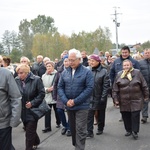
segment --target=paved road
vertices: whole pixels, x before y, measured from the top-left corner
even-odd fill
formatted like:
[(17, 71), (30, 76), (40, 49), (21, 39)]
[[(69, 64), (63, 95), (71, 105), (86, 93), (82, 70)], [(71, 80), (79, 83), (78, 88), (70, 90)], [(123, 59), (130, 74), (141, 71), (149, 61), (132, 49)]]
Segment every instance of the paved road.
[[(145, 124), (141, 124), (141, 126), (138, 140), (134, 140), (131, 135), (129, 138), (124, 136), (125, 132), (124, 128), (123, 123), (118, 121), (120, 117), (119, 109), (114, 108), (112, 102), (112, 101), (109, 97), (108, 104), (106, 118), (106, 124), (104, 132), (102, 135), (96, 135), (91, 139), (87, 139), (86, 144), (86, 149), (84, 150), (150, 150), (150, 123)], [(71, 144), (71, 137), (67, 137), (66, 135), (61, 135), (61, 128), (59, 129), (54, 126), (56, 126), (54, 117), (54, 113), (52, 113), (53, 117), (52, 126), (52, 132), (44, 133), (43, 134), (41, 130), (43, 129), (44, 123), (43, 118), (39, 121), (38, 126), (38, 133), (40, 137), (41, 141), (41, 143), (38, 148), (38, 150), (74, 150), (74, 148)], [(22, 128), (22, 123), (20, 126), (13, 130), (13, 143), (16, 149), (17, 150), (25, 150), (25, 146), (24, 142), (25, 140), (24, 136), (24, 132)], [(96, 134), (96, 125), (94, 131)]]

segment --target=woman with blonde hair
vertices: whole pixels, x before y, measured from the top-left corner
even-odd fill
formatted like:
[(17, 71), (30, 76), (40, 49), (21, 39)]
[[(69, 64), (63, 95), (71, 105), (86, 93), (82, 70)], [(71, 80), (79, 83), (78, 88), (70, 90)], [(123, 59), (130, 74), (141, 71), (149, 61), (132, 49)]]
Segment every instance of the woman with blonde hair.
[(145, 80), (143, 76), (139, 70), (133, 68), (132, 63), (130, 60), (127, 59), (123, 61), (123, 71), (120, 71), (117, 75), (115, 81), (113, 85), (113, 90), (112, 92), (114, 103), (117, 107), (119, 104), (120, 108), (120, 112), (121, 112), (126, 132), (125, 136), (129, 136), (132, 135), (134, 139), (137, 139), (138, 137), (139, 128), (140, 124), (140, 112), (142, 108), (143, 101), (148, 101), (149, 97), (149, 93), (147, 85)]
[(20, 64), (16, 69), (16, 71), (18, 75), (15, 79), (16, 79), (16, 82), (22, 95), (22, 109), (21, 118), (25, 127), (25, 129), (26, 135), (25, 133), (26, 139), (26, 150), (31, 150), (36, 149), (39, 144), (40, 144), (40, 140), (38, 135), (36, 131), (37, 130), (37, 126), (38, 120), (36, 120), (30, 110), (30, 108), (37, 107), (41, 104), (42, 100), (44, 99), (45, 93), (44, 87), (42, 81), (40, 77), (33, 75), (33, 74), (30, 70), (30, 69), (29, 65), (25, 64)]

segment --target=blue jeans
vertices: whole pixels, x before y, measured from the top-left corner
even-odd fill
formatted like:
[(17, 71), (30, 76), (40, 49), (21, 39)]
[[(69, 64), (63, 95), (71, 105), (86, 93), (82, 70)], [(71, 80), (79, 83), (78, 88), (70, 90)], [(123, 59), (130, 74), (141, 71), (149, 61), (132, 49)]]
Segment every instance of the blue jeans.
[(63, 126), (68, 130), (70, 130), (69, 124), (66, 120), (66, 116), (64, 110), (65, 109), (57, 108), (57, 112), (59, 116), (59, 120), (60, 119)]
[(0, 129), (0, 150), (11, 150), (12, 146), (12, 128), (11, 127), (7, 127), (7, 128)]

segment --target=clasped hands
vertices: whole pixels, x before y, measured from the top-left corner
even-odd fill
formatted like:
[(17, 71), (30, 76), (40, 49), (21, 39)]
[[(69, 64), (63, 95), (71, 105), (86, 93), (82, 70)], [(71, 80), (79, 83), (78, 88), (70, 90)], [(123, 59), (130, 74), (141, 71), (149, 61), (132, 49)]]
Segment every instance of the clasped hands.
[(67, 103), (68, 108), (69, 107), (73, 107), (75, 104), (73, 99), (69, 99)]

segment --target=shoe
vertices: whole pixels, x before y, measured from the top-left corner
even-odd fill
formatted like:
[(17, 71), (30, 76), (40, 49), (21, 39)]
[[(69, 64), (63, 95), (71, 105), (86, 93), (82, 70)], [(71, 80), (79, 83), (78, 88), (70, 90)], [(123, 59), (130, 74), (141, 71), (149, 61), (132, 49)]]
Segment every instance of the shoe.
[(133, 132), (126, 132), (125, 136), (130, 136), (132, 133)]
[(61, 127), (60, 123), (59, 125), (56, 125), (56, 128), (60, 128)]
[(32, 149), (34, 150), (37, 149), (38, 145), (33, 145)]
[(97, 122), (95, 122), (94, 125), (97, 125)]
[(100, 135), (103, 134), (103, 131), (98, 130), (96, 134), (96, 135)]
[(138, 134), (135, 132), (133, 132), (132, 135), (135, 140), (139, 139), (138, 138)]
[(120, 117), (119, 122), (122, 122), (124, 120), (121, 118)]
[(69, 130), (67, 130), (66, 134), (67, 136), (71, 136), (71, 131)]
[(42, 130), (43, 132), (44, 133), (52, 131), (51, 130), (51, 128), (47, 127), (49, 128), (46, 128)]
[(61, 134), (64, 135), (65, 135), (65, 134), (67, 130), (68, 129), (64, 128), (61, 130)]
[(94, 136), (94, 134), (92, 133), (87, 133), (87, 136), (85, 137), (89, 138), (93, 138)]
[(141, 120), (142, 124), (145, 124), (147, 121), (147, 117), (143, 117)]

